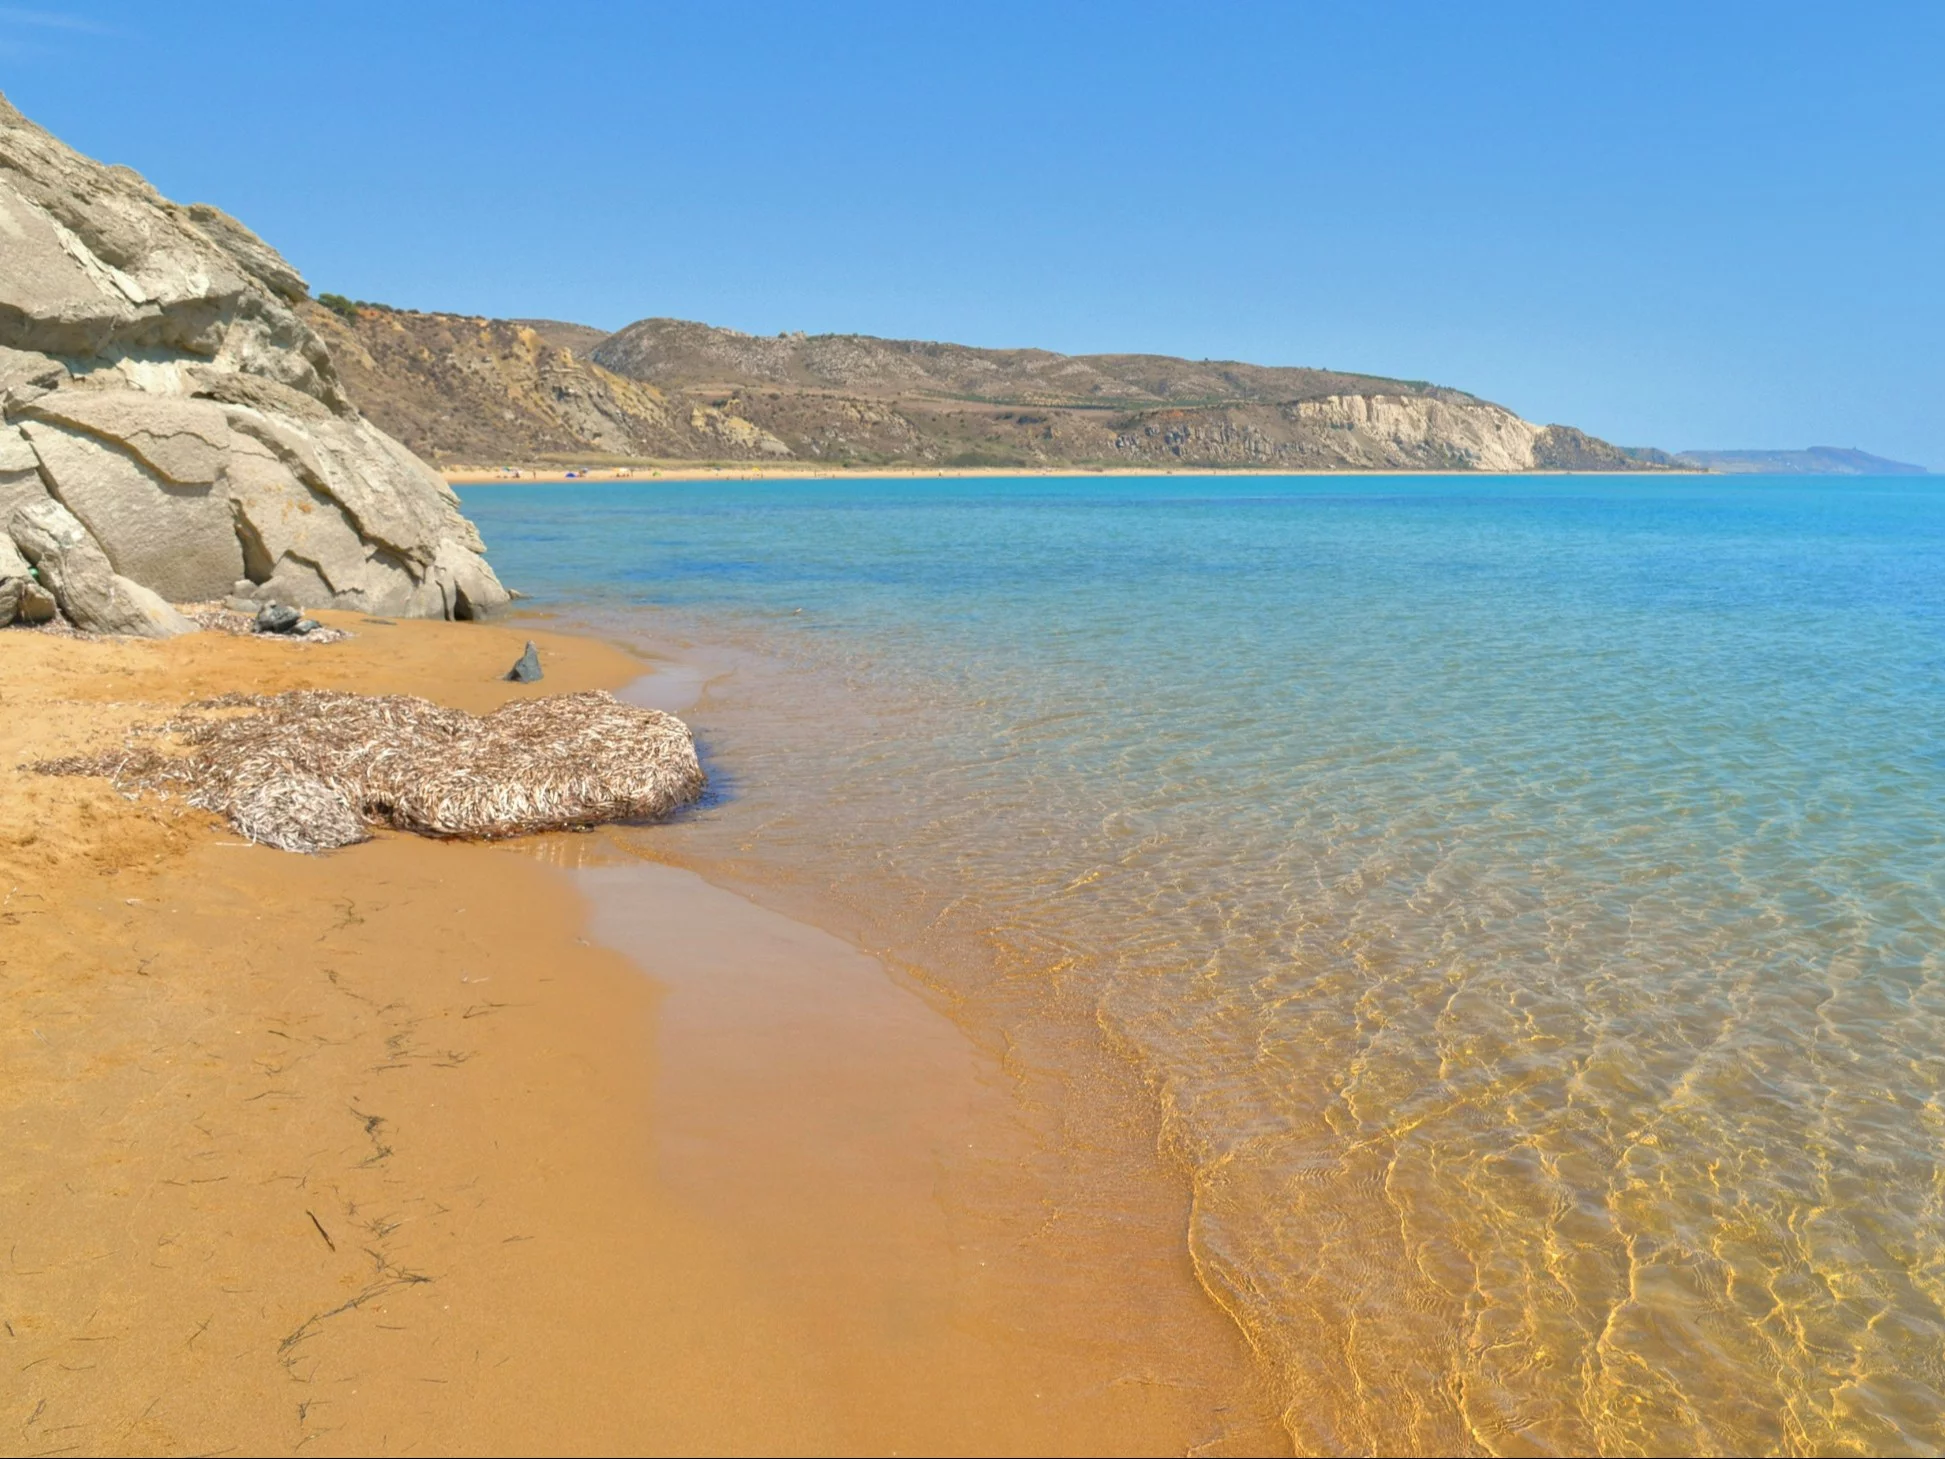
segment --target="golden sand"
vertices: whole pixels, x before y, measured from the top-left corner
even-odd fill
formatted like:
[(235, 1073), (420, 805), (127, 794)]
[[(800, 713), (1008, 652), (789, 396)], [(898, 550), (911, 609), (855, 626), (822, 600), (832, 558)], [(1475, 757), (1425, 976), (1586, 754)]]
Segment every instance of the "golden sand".
[[(1369, 477), (1451, 476), (1449, 468), (1396, 468), (1365, 470), (1229, 467), (1064, 466), (1060, 467), (879, 467), (840, 468), (796, 462), (788, 464), (748, 464), (726, 465), (678, 463), (578, 468), (530, 464), (517, 467), (450, 467), (442, 470), (443, 478), (451, 485), (564, 483), (569, 480), (600, 480), (730, 481), (832, 479), (908, 479), (1060, 477)], [(1534, 475), (1614, 476), (1639, 477), (1639, 471), (1538, 472)], [(1709, 474), (1699, 468), (1670, 468), (1664, 475)]]
[[(392, 835), (319, 858), (245, 845), (209, 816), (154, 799), (131, 805), (101, 782), (28, 776), (21, 762), (95, 749), (199, 696), (308, 687), (415, 693), (479, 713), (517, 696), (621, 685), (646, 667), (617, 648), (513, 626), (381, 622), (335, 614), (356, 637), (332, 646), (206, 634), (157, 644), (0, 632), (0, 1173), (0, 1449), (10, 1452), (774, 1451), (1257, 1452), (1281, 1441), (1239, 1340), (1196, 1288), (1181, 1246), (1181, 1200), (1162, 1192), (1120, 1231), (1075, 1242), (1034, 1199), (1030, 1148), (997, 1068), (936, 1011), (857, 950), (672, 868), (640, 864), (602, 836), (459, 845)], [(528, 636), (539, 641), (548, 678), (529, 688), (498, 679)]]

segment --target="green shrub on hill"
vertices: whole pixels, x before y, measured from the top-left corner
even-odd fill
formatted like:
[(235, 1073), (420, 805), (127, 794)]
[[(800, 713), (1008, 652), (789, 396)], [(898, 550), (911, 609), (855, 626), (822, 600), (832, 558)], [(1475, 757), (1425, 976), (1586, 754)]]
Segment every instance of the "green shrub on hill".
[(348, 321), (355, 321), (363, 310), (390, 312), (389, 307), (374, 301), (354, 300), (339, 294), (329, 292), (317, 294), (317, 302)]

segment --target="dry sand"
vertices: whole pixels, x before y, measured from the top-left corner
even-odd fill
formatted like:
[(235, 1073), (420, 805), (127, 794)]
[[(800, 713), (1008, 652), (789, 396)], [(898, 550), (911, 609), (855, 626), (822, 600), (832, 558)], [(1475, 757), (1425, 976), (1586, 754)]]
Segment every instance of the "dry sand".
[[(1109, 1237), (1049, 1238), (1060, 1213), (1035, 1208), (1030, 1141), (1010, 1112), (1005, 1080), (944, 1018), (851, 947), (671, 868), (640, 863), (600, 835), (474, 846), (394, 836), (314, 859), (244, 845), (210, 817), (164, 802), (127, 803), (100, 782), (22, 775), (22, 761), (94, 748), (203, 694), (321, 686), (415, 693), (479, 712), (517, 695), (622, 685), (646, 667), (618, 649), (513, 625), (397, 624), (323, 614), (357, 636), (334, 646), (204, 635), (164, 643), (92, 642), (0, 631), (0, 1403), (0, 1450), (22, 1453), (703, 1451), (1254, 1452), (1282, 1443), (1238, 1338), (1195, 1287), (1169, 1198)], [(529, 636), (539, 639), (548, 678), (527, 689), (497, 679)]]

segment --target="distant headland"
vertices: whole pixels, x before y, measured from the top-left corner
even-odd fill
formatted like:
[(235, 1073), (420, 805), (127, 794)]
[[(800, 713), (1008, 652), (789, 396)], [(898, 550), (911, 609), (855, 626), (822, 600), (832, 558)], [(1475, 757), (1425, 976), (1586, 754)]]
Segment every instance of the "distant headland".
[(1800, 450), (1692, 450), (1679, 453), (1677, 460), (1709, 471), (1738, 474), (1833, 475), (1856, 475), (1875, 476), (1932, 474), (1924, 466), (1887, 459), (1855, 448), (1815, 446)]
[(790, 466), (813, 470), (1071, 470), (1252, 469), (1260, 471), (1657, 471), (1698, 469), (1657, 450), (1614, 446), (1567, 425), (1538, 425), (1466, 392), (1433, 384), (1329, 370), (1129, 354), (1069, 356), (1038, 349), (992, 349), (856, 335), (752, 335), (687, 321), (647, 318), (610, 335), (588, 326), (535, 319), (500, 319), (399, 309), (324, 294), (302, 306), (306, 322), (323, 334), (358, 406), (380, 427), (449, 472), (495, 467)]

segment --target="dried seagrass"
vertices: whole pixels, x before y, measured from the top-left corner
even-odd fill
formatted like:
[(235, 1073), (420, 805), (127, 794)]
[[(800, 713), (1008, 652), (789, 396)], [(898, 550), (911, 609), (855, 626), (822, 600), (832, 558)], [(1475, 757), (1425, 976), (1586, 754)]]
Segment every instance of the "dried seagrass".
[(227, 696), (190, 706), (193, 712), (147, 733), (121, 752), (44, 762), (32, 768), (47, 774), (104, 775), (125, 793), (172, 792), (223, 816), (245, 837), (291, 851), (319, 851), (365, 839), (372, 823), (432, 836), (490, 838), (662, 816), (700, 796), (706, 782), (689, 732), (680, 720), (659, 711), (629, 706), (600, 690), (512, 702), (482, 718), (410, 696), (371, 696), (335, 691), (299, 691), (271, 696)]

